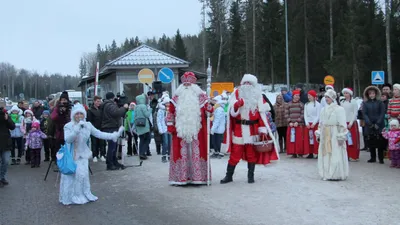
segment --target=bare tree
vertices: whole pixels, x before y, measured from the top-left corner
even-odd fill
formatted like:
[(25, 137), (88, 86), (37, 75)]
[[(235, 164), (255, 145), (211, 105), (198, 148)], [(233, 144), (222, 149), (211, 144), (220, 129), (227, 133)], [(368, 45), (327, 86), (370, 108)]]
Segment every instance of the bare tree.
[(390, 31), (390, 25), (391, 9), (390, 5), (389, 0), (385, 0), (385, 10), (386, 28), (386, 42), (387, 60), (388, 83), (392, 83), (392, 76), (391, 57), (391, 50)]

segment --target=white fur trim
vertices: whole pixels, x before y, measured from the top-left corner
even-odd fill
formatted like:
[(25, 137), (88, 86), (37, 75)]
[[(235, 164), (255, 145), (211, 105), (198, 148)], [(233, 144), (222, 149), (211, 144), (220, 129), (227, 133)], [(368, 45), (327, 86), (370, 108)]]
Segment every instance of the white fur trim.
[(237, 111), (236, 112), (233, 105), (230, 105), (230, 110), (229, 111), (232, 117), (237, 117), (238, 116), (240, 112), (240, 108), (239, 107)]
[(33, 116), (34, 115), (32, 111), (28, 109), (29, 110), (25, 110), (24, 115), (25, 117), (27, 113), (29, 113)]
[(240, 84), (242, 84), (246, 82), (250, 82), (253, 86), (254, 85), (258, 84), (258, 80), (257, 77), (251, 74), (245, 74), (242, 79)]
[(23, 111), (19, 108), (18, 107), (17, 105), (13, 105), (12, 107), (8, 112), (8, 114), (10, 114), (14, 111), (18, 111), (18, 114), (21, 115), (22, 115)]
[(352, 97), (353, 95), (353, 91), (352, 90), (348, 88), (344, 88), (342, 91), (342, 94), (347, 93), (349, 93)]
[(329, 89), (334, 90), (333, 86), (331, 85), (326, 85), (325, 87), (325, 91), (328, 91)]
[(337, 96), (336, 92), (334, 90), (330, 89), (329, 90), (328, 89), (324, 95), (325, 96), (326, 96), (332, 99), (332, 100), (336, 100)]
[(71, 119), (73, 122), (75, 114), (79, 112), (83, 114), (85, 119), (86, 119), (86, 111), (82, 104), (76, 103), (78, 104), (76, 104), (72, 107), (71, 114)]
[(265, 113), (271, 111), (271, 109), (268, 103), (264, 103), (262, 98), (261, 97), (261, 102), (259, 102), (258, 107), (259, 112), (261, 113)]
[[(232, 143), (234, 144), (241, 145), (248, 144), (252, 144), (258, 141), (259, 137), (258, 135), (251, 135), (253, 136), (248, 135), (245, 137), (239, 137), (232, 135)], [(248, 125), (247, 127), (249, 127)]]
[(266, 134), (268, 133), (268, 131), (266, 127), (259, 127), (258, 129), (258, 133), (261, 134), (261, 133)]
[(397, 89), (400, 90), (400, 84), (397, 84), (397, 83), (393, 85), (393, 89)]

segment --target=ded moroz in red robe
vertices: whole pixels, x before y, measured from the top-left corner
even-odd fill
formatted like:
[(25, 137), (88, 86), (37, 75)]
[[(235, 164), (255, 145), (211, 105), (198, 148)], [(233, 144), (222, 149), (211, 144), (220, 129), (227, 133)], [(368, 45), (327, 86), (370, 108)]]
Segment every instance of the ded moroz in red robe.
[[(266, 113), (271, 110), (267, 102), (260, 96), (258, 107), (255, 113), (250, 112), (245, 114), (242, 110), (235, 111), (234, 106), (235, 102), (239, 100), (239, 90), (235, 90), (230, 99), (229, 104), (227, 122), (227, 131), (224, 138), (224, 142), (221, 147), (221, 152), (230, 152), (231, 154), (228, 164), (235, 165), (242, 159), (248, 162), (249, 153), (251, 154), (251, 158), (255, 157), (255, 163), (265, 165), (269, 164), (273, 160), (279, 160), (279, 147), (270, 128)], [(270, 152), (259, 153), (255, 149), (255, 147), (252, 143), (259, 141), (259, 130), (264, 130), (268, 135), (270, 139), (274, 141), (274, 149)], [(232, 152), (232, 148), (240, 148), (242, 145), (245, 148), (242, 155), (240, 156), (234, 156)], [(237, 124), (240, 120), (257, 121), (257, 123), (249, 125)], [(243, 151), (233, 151), (236, 152), (241, 152)]]
[[(207, 134), (208, 136), (207, 127), (207, 111), (212, 112), (212, 106), (207, 103), (208, 99), (206, 94), (203, 93), (198, 96), (200, 105), (201, 116), (200, 117), (201, 127), (196, 138), (190, 144), (178, 137), (175, 123), (172, 124), (168, 123), (168, 130), (172, 135), (172, 145), (170, 157), (171, 156), (169, 176), (169, 183), (172, 185), (201, 184), (207, 184)], [(175, 121), (177, 107), (184, 107), (179, 105), (179, 97), (175, 95), (172, 99), (169, 108), (167, 117), (169, 117), (168, 121)], [(211, 179), (211, 168), (210, 170), (210, 181)]]

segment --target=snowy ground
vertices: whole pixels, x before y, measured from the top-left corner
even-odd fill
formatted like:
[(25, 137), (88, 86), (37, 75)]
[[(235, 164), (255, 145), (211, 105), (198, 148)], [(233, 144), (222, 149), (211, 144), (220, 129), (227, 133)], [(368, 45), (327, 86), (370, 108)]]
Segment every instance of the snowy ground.
[[(204, 186), (174, 187), (168, 185), (168, 164), (161, 164), (159, 156), (154, 155), (140, 167), (127, 169), (123, 171), (106, 171), (104, 163), (90, 163), (94, 174), (91, 179), (93, 193), (99, 197), (99, 201), (81, 206), (63, 206), (58, 203), (58, 187), (55, 187), (57, 174), (51, 171), (47, 182), (43, 181), (47, 163), (43, 163), (41, 169), (31, 169), (24, 165), (10, 166), (9, 175), (10, 185), (0, 190), (0, 225), (36, 225), (104, 224), (164, 225), (168, 224), (181, 225), (197, 224), (228, 225), (265, 225), (269, 224), (282, 225), (290, 224), (305, 225), (337, 224), (344, 225), (348, 224), (355, 225), (399, 224), (400, 216), (398, 211), (400, 207), (400, 169), (389, 169), (387, 160), (384, 165), (376, 164), (367, 164), (368, 153), (362, 152), (360, 161), (350, 163), (350, 178), (345, 182), (329, 182), (320, 180), (317, 172), (315, 159), (290, 159), (283, 155), (281, 160), (268, 166), (256, 166), (256, 184), (247, 184), (247, 165), (242, 161), (238, 166), (232, 183), (224, 185), (218, 183), (225, 173), (227, 158), (212, 160), (212, 185), (208, 187)], [(128, 158), (127, 164), (137, 164), (137, 157)]]

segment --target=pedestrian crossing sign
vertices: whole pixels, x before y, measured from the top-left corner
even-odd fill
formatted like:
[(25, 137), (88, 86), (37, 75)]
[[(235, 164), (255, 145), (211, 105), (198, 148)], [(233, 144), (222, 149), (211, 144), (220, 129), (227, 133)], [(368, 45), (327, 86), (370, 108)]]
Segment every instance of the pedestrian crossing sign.
[(385, 75), (384, 71), (372, 71), (371, 74), (372, 84), (375, 85), (383, 85), (385, 80), (384, 74)]

